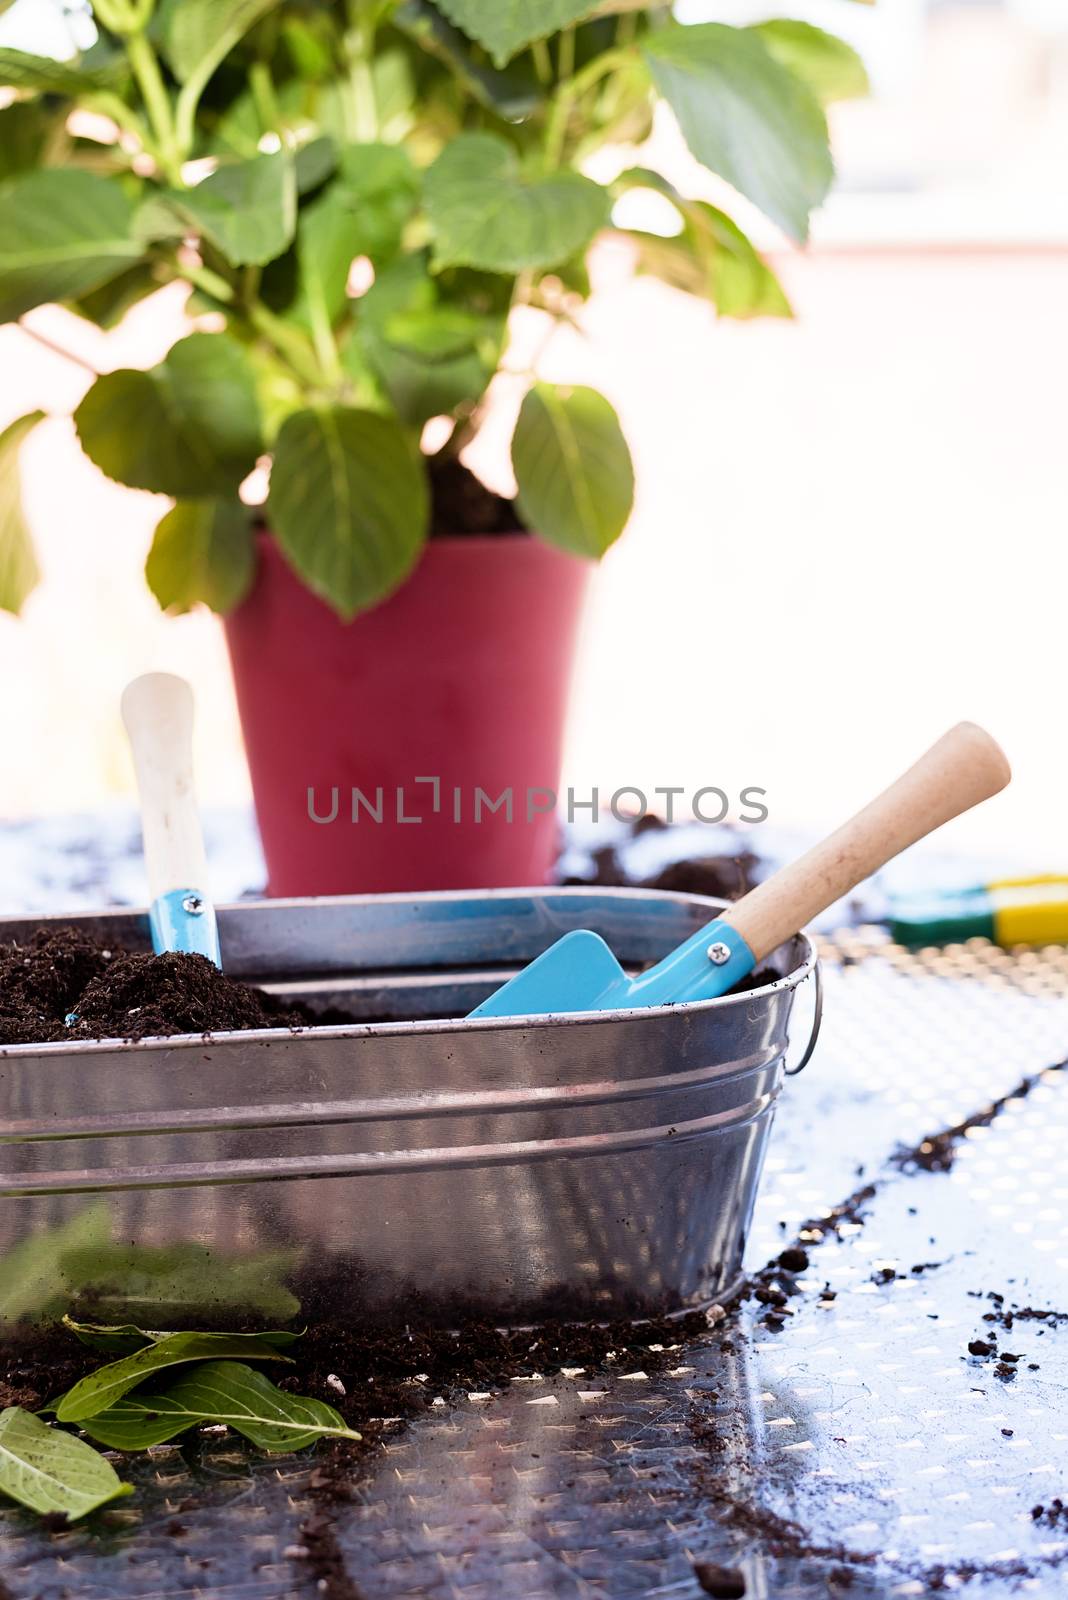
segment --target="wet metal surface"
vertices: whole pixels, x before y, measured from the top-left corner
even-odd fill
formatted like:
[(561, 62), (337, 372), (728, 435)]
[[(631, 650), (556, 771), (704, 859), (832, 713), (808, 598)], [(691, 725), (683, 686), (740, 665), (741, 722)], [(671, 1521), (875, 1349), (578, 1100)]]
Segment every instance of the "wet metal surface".
[[(695, 1560), (743, 1568), (749, 1596), (904, 1595), (958, 1589), (985, 1596), (1068, 1593), (1068, 1529), (1032, 1519), (1031, 1507), (1068, 1494), (1068, 1326), (1027, 1319), (997, 1333), (1001, 1349), (1021, 1356), (1010, 1379), (967, 1351), (968, 1341), (991, 1333), (992, 1292), (1019, 1306), (1068, 1312), (1068, 1072), (1055, 1069), (1068, 1050), (1068, 951), (1009, 956), (986, 947), (907, 957), (862, 932), (840, 935), (830, 951), (825, 1032), (810, 1070), (781, 1103), (749, 1252), (754, 1269), (853, 1192), (874, 1185), (855, 1219), (809, 1244), (810, 1264), (778, 1333), (753, 1301), (705, 1341), (679, 1350), (666, 1374), (588, 1372), (517, 1382), (505, 1393), (438, 1408), (362, 1464), (356, 1500), (333, 1511), (349, 1587), (325, 1590), (299, 1536), (314, 1503), (309, 1481), (315, 1456), (266, 1461), (218, 1434), (123, 1464), (139, 1495), (87, 1526), (50, 1536), (17, 1509), (0, 1518), (3, 1581), (14, 1600), (195, 1595), (244, 1600), (322, 1595), (374, 1600), (549, 1600), (667, 1596), (699, 1600)], [(895, 1148), (962, 1122), (1036, 1073), (1039, 1081), (957, 1141), (951, 1171), (920, 1172), (894, 1163)]]

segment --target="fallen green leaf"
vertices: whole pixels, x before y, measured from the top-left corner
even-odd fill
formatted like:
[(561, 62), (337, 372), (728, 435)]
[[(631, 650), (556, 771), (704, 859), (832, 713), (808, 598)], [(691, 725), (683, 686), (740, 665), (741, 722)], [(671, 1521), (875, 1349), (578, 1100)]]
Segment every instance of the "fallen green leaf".
[(18, 1407), (9, 1407), (0, 1412), (0, 1490), (28, 1508), (42, 1514), (60, 1512), (75, 1520), (110, 1500), (133, 1493), (131, 1486), (121, 1482), (110, 1463), (96, 1450), (78, 1437), (43, 1423), (35, 1415)]
[[(141, 1328), (132, 1324), (112, 1325), (81, 1322), (65, 1314), (62, 1319), (63, 1325), (86, 1345), (108, 1353), (127, 1354), (172, 1337), (180, 1330), (157, 1330)], [(281, 1349), (290, 1346), (301, 1338), (306, 1330), (269, 1330), (235, 1337), (253, 1337), (261, 1344)]]
[(55, 1413), (59, 1421), (78, 1422), (97, 1415), (153, 1374), (168, 1367), (189, 1362), (232, 1357), (237, 1358), (288, 1361), (275, 1347), (263, 1342), (260, 1335), (238, 1335), (189, 1332), (172, 1334), (115, 1362), (103, 1366), (78, 1382), (56, 1402)]
[(199, 1365), (163, 1390), (129, 1394), (101, 1414), (81, 1420), (81, 1427), (97, 1441), (124, 1450), (141, 1450), (170, 1439), (201, 1423), (225, 1423), (264, 1450), (277, 1452), (301, 1449), (325, 1436), (360, 1440), (360, 1434), (348, 1428), (335, 1408), (312, 1398), (293, 1395), (278, 1389), (265, 1375), (238, 1361), (214, 1361)]

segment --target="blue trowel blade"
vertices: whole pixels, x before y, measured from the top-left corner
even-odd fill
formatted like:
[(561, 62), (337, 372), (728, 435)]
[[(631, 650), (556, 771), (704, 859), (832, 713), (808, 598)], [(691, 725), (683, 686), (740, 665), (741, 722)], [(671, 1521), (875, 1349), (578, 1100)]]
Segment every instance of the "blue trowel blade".
[(604, 940), (596, 933), (576, 929), (563, 937), (470, 1013), (472, 1018), (530, 1015), (591, 1010), (612, 1009), (616, 992), (622, 997), (629, 989), (631, 981)]
[(725, 994), (755, 966), (755, 957), (743, 937), (727, 922), (719, 918), (703, 927), (654, 966), (629, 978), (601, 936), (587, 930), (570, 931), (469, 1014), (472, 1018), (523, 1016), (626, 1009), (713, 999)]

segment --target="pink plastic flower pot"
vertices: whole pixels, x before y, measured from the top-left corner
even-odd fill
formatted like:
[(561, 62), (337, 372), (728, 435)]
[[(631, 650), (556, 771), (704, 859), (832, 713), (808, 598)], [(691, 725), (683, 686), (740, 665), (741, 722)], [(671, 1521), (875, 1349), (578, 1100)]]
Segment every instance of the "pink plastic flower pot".
[(384, 603), (346, 624), (301, 584), (269, 536), (262, 536), (255, 587), (225, 622), (271, 893), (282, 896), (543, 884), (550, 874), (558, 839), (549, 792), (557, 787), (570, 674), (589, 566), (527, 535), (431, 539), (413, 576)]

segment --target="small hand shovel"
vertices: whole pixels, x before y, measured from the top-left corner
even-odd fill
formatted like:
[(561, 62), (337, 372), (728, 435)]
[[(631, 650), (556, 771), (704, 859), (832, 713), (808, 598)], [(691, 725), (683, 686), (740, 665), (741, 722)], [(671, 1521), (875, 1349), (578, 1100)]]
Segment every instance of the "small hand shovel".
[(634, 977), (628, 976), (599, 934), (578, 930), (567, 934), (470, 1013), (472, 1019), (625, 1009), (710, 999), (722, 996), (763, 959), (810, 920), (907, 847), (1006, 786), (1012, 773), (996, 741), (976, 725), (964, 722), (951, 729), (886, 791), (805, 856), (758, 886), (653, 967)]
[(130, 682), (122, 696), (121, 709), (134, 760), (141, 802), (144, 856), (150, 896), (150, 922), (154, 952), (201, 953), (221, 968), (220, 946), (214, 909), (206, 893), (207, 866), (193, 783), (192, 762), (193, 695), (186, 680), (169, 674), (150, 673)]

